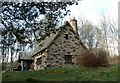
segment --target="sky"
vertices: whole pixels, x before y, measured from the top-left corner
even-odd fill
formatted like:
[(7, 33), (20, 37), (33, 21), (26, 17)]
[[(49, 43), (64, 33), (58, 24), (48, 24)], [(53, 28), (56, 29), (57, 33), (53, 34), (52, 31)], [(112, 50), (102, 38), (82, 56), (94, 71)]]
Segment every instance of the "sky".
[(118, 16), (118, 3), (120, 0), (83, 0), (79, 2), (80, 4), (76, 6), (77, 5), (73, 5), (69, 7), (67, 7), (71, 10), (71, 14), (70, 16), (66, 16), (63, 21), (63, 22), (70, 19), (71, 17), (75, 17), (78, 21), (78, 18), (84, 17), (92, 22), (93, 24), (98, 25), (100, 21), (100, 19), (102, 15), (112, 18), (112, 19), (117, 20)]
[(81, 17), (84, 17), (89, 20), (96, 25), (98, 25), (100, 20), (100, 17), (103, 15), (111, 18), (115, 20), (117, 20), (118, 16), (118, 3), (120, 0), (81, 0), (83, 1), (79, 2), (80, 4), (76, 6), (77, 5), (74, 5), (70, 7), (71, 11), (71, 16), (69, 17), (70, 16), (66, 16), (64, 20), (64, 21), (69, 20), (70, 17), (74, 17), (77, 19)]

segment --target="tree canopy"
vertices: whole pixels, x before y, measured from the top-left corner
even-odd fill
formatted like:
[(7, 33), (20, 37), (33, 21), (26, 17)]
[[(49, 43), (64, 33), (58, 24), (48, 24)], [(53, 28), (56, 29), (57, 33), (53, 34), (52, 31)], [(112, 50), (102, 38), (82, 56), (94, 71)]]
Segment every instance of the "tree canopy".
[(61, 19), (68, 14), (69, 14), (70, 10), (66, 7), (74, 4), (78, 2), (42, 2), (38, 3), (32, 2), (23, 2), (19, 3), (9, 2), (5, 2), (3, 3), (2, 4), (2, 13), (0, 15), (2, 18), (2, 24), (6, 27), (3, 29), (2, 36), (3, 36), (2, 41), (4, 52), (2, 53), (6, 52), (5, 50), (9, 47), (11, 47), (14, 51), (18, 51), (21, 50), (20, 47), (15, 48), (17, 47), (14, 45), (19, 43), (21, 47), (22, 46), (27, 46), (25, 45), (30, 44), (31, 48), (33, 46), (33, 42), (38, 41), (39, 41), (38, 36), (42, 38), (43, 40), (43, 38), (51, 33), (55, 32), (56, 30), (55, 26), (57, 26)]

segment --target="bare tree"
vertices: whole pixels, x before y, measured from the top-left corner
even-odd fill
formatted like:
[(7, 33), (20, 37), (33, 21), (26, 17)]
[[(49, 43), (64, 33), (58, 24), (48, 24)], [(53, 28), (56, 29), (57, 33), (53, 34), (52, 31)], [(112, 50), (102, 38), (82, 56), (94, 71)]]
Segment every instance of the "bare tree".
[(119, 22), (115, 22), (115, 20), (111, 19), (113, 20), (110, 20), (111, 18), (103, 16), (102, 17), (101, 21), (100, 26), (101, 24), (100, 28), (102, 29), (104, 38), (104, 42), (103, 42), (105, 45), (105, 49), (108, 51), (110, 51), (108, 52), (112, 54), (110, 55), (114, 55), (116, 50), (118, 50), (118, 48), (116, 46), (120, 43), (119, 39), (120, 37), (118, 33), (119, 33), (118, 27), (117, 24)]
[(103, 35), (101, 34), (103, 34), (101, 29), (97, 26), (94, 25), (89, 21), (85, 19), (81, 19), (79, 20), (79, 24), (78, 31), (79, 29), (78, 33), (79, 31), (79, 35), (81, 39), (89, 49), (96, 49), (102, 47), (100, 46), (104, 47), (103, 46), (102, 43), (103, 45), (103, 41), (102, 38), (103, 40)]

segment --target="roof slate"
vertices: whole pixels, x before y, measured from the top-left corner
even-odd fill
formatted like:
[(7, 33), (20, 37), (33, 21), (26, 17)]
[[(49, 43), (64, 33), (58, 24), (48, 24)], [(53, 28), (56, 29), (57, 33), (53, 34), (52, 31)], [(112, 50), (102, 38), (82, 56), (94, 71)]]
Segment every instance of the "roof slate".
[(48, 47), (52, 42), (58, 34), (58, 32), (54, 33), (47, 37), (39, 43), (35, 50), (34, 49), (33, 55), (34, 55), (40, 51), (41, 51)]

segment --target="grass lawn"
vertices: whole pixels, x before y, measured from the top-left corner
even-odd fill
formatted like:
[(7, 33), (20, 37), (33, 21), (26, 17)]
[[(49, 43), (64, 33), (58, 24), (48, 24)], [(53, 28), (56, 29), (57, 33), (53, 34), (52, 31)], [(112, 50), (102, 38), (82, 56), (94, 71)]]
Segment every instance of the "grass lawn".
[(30, 80), (37, 81), (116, 81), (120, 80), (118, 77), (118, 65), (111, 65), (111, 66), (103, 68), (102, 67), (96, 68), (91, 68), (81, 67), (83, 66), (79, 67), (75, 67), (59, 68), (54, 68), (42, 70), (36, 71), (26, 71), (16, 72), (18, 71), (10, 72), (10, 71), (3, 73), (2, 78), (3, 81), (32, 81)]

